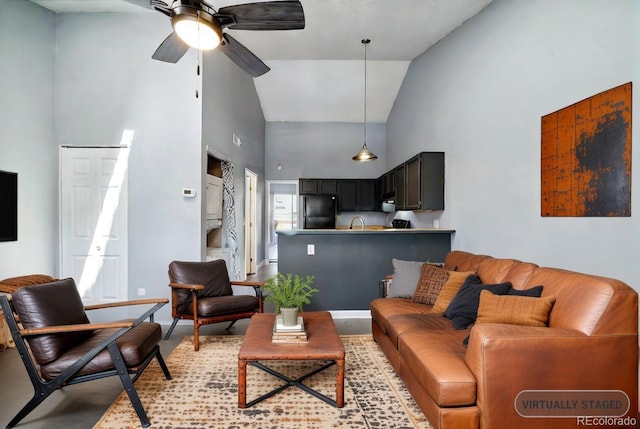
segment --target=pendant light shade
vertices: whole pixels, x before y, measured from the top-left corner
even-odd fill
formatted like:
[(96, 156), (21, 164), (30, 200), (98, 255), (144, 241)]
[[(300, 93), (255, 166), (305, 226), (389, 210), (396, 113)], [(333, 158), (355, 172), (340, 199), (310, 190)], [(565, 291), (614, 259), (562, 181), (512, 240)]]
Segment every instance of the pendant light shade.
[(368, 161), (377, 159), (377, 156), (369, 150), (366, 144), (364, 144), (361, 150), (355, 155), (351, 158), (355, 161)]
[(351, 158), (355, 161), (368, 161), (377, 159), (376, 155), (370, 151), (366, 144), (366, 127), (367, 121), (366, 117), (367, 107), (367, 61), (366, 50), (367, 46), (370, 42), (370, 39), (364, 39), (360, 41), (364, 47), (364, 103), (363, 140), (363, 146), (361, 150), (355, 155)]

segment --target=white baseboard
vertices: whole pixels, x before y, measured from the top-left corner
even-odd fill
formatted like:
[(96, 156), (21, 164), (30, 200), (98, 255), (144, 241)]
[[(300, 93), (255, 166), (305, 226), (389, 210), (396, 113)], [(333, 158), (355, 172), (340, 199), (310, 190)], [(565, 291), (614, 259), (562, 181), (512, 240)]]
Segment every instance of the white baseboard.
[[(334, 319), (371, 319), (371, 315), (369, 310), (334, 310), (330, 312)], [(193, 322), (189, 320), (180, 320), (177, 325), (189, 325), (193, 326)], [(159, 320), (155, 321), (161, 325), (166, 326), (170, 325), (173, 321)]]
[(335, 310), (330, 312), (334, 319), (371, 319), (371, 314), (369, 310)]

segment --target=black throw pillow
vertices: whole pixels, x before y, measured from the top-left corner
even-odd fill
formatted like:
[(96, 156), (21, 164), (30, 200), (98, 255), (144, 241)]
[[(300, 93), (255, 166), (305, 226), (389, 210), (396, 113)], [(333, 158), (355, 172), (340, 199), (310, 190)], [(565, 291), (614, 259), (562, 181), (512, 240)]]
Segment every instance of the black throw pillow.
[(508, 294), (511, 295), (525, 296), (534, 297), (541, 297), (542, 289), (543, 291), (543, 287), (544, 286), (540, 285), (528, 289), (520, 290), (514, 288), (510, 289)]
[(510, 282), (498, 284), (483, 284), (477, 275), (470, 275), (462, 286), (445, 311), (444, 316), (452, 320), (453, 325), (455, 329), (465, 329), (476, 321), (479, 304), (481, 290), (488, 290), (497, 295), (507, 295), (512, 286)]
[(464, 347), (468, 347), (469, 339), (470, 339), (470, 335), (467, 335), (463, 340), (462, 344), (463, 344)]

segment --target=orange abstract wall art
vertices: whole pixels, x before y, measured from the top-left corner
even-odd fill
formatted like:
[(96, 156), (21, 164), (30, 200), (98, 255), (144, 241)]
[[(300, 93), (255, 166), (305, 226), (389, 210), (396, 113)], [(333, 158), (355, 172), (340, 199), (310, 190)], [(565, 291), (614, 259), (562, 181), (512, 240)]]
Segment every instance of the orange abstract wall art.
[(546, 217), (631, 217), (631, 162), (632, 84), (629, 82), (576, 103), (541, 118), (541, 216)]

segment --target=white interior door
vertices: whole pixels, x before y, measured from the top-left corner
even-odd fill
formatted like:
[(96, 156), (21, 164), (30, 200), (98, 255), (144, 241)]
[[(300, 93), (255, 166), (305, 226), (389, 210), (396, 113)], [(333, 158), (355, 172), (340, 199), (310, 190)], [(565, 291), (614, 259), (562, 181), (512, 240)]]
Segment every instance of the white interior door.
[(257, 269), (256, 258), (257, 260), (257, 232), (256, 228), (257, 218), (257, 210), (256, 206), (257, 194), (257, 175), (246, 168), (245, 173), (245, 262), (246, 274), (250, 275), (256, 273)]
[(60, 152), (60, 220), (61, 242), (61, 277), (73, 277), (85, 303), (98, 303), (127, 299), (127, 259), (127, 174), (129, 147), (61, 147)]

